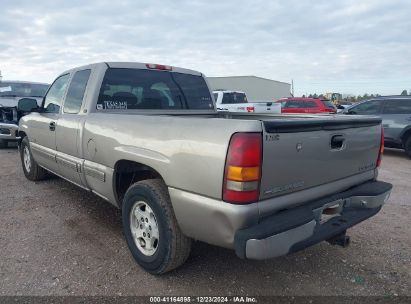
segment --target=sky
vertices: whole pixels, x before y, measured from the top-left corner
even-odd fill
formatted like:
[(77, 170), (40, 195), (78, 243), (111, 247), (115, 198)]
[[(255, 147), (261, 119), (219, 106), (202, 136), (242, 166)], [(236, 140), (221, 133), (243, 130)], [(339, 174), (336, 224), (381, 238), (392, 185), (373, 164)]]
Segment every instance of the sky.
[(303, 94), (333, 92), (356, 95), (370, 93), (385, 95), (401, 93), (404, 89), (411, 90), (411, 0), (326, 0), (269, 0), (244, 1), (240, 0), (214, 1), (183, 0), (163, 1), (110, 1), (98, 0), (38, 1), (0, 0), (0, 69), (4, 80), (27, 80), (51, 83), (62, 71), (78, 66), (99, 61), (133, 61), (165, 64), (198, 70), (208, 76), (253, 75), (286, 82), (294, 81), (296, 97)]

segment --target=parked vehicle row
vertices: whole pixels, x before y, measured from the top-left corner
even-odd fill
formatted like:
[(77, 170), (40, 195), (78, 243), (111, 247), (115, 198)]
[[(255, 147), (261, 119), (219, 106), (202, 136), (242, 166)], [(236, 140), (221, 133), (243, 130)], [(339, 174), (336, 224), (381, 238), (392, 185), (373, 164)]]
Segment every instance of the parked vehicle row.
[(310, 115), (306, 118), (296, 115), (216, 112), (212, 94), (202, 73), (191, 70), (155, 64), (108, 62), (88, 65), (63, 72), (51, 85), (40, 108), (25, 100), (18, 107), (31, 108), (32, 113), (21, 118), (19, 124), (20, 149), (23, 172), (29, 180), (41, 180), (49, 171), (79, 186), (100, 196), (122, 210), (123, 231), (129, 248), (136, 262), (150, 273), (161, 274), (182, 265), (189, 255), (192, 241), (197, 240), (232, 249), (243, 259), (266, 259), (281, 256), (300, 250), (324, 240), (343, 246), (348, 244), (347, 229), (375, 215), (388, 199), (392, 185), (377, 180), (383, 146), (381, 118), (352, 115)]
[(32, 102), (36, 103), (40, 106), (43, 97), (47, 90), (48, 85), (46, 84), (18, 81), (0, 81), (0, 148), (3, 148), (7, 146), (9, 142), (15, 142), (19, 140), (18, 131), (18, 120), (26, 113), (23, 111), (18, 111), (18, 103), (20, 100), (30, 98)]

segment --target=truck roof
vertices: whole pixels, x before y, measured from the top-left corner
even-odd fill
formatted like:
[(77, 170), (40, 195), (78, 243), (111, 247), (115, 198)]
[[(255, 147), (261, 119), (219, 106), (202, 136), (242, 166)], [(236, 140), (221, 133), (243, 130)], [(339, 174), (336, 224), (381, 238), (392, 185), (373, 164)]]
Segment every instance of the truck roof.
[(245, 92), (236, 90), (214, 90), (213, 93), (219, 93), (217, 92), (228, 93), (238, 93), (245, 94)]
[[(69, 73), (78, 70), (89, 69), (94, 68), (100, 66), (106, 66), (109, 68), (121, 68), (142, 69), (146, 69), (161, 70), (154, 67), (160, 66), (167, 68), (167, 71), (182, 73), (186, 74), (190, 74), (198, 76), (204, 75), (200, 72), (193, 70), (172, 66), (155, 64), (150, 63), (132, 62), (97, 62), (99, 63), (94, 63), (74, 68), (67, 70), (60, 74), (60, 75)], [(153, 67), (148, 67), (152, 65)]]

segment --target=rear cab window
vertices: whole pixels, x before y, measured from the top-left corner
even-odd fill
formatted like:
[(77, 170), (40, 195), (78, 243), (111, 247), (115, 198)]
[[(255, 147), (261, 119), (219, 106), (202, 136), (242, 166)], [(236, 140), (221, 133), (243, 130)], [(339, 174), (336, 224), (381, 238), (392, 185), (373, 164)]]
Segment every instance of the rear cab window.
[(106, 72), (103, 81), (96, 106), (97, 110), (129, 110), (133, 109), (152, 110), (166, 109), (171, 110), (191, 109), (196, 110), (211, 110), (215, 108), (207, 84), (202, 76), (173, 72), (152, 70), (121, 68), (109, 68)]
[(244, 93), (234, 92), (225, 92), (223, 93), (222, 104), (231, 104), (246, 103), (248, 102), (247, 99), (246, 95)]

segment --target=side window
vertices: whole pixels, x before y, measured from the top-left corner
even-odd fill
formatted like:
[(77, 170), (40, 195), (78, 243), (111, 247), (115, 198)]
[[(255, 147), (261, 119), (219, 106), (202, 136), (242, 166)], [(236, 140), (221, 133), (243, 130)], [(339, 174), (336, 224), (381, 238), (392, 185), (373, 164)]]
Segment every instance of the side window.
[(44, 105), (43, 104), (44, 112), (47, 113), (59, 113), (59, 112), (62, 102), (68, 83), (69, 78), (69, 74), (65, 74), (56, 79), (52, 85), (45, 98)]
[(384, 106), (383, 113), (386, 114), (411, 114), (411, 99), (402, 99), (400, 100), (386, 100)]
[(91, 72), (92, 71), (89, 69), (76, 72), (69, 86), (67, 94), (64, 105), (64, 113), (75, 114), (79, 113), (82, 104), (85, 91), (87, 84)]
[(304, 103), (300, 101), (296, 100), (290, 100), (289, 102), (288, 100), (285, 106), (285, 108), (297, 109), (298, 108), (304, 108)]
[(315, 102), (311, 101), (304, 101), (304, 107), (307, 108), (316, 108), (317, 106), (317, 104)]
[(379, 100), (372, 100), (363, 103), (350, 109), (349, 113), (350, 112), (354, 114), (374, 115), (379, 113), (380, 112), (381, 102), (383, 101)]

